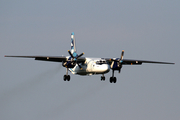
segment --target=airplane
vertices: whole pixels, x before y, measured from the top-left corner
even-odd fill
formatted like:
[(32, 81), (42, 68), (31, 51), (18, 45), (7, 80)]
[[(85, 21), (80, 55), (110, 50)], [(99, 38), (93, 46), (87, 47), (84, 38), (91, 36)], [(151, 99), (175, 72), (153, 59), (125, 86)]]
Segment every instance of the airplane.
[(71, 50), (68, 50), (69, 56), (17, 56), (5, 55), (5, 57), (14, 57), (29, 58), (33, 58), (36, 60), (45, 61), (58, 62), (62, 62), (62, 66), (66, 68), (66, 73), (63, 77), (64, 81), (70, 81), (70, 76), (68, 73), (69, 70), (72, 74), (83, 75), (91, 75), (102, 74), (101, 79), (101, 81), (105, 81), (105, 76), (103, 75), (107, 73), (111, 70), (110, 69), (112, 70), (112, 75), (109, 80), (111, 84), (112, 83), (116, 83), (117, 80), (115, 76), (114, 75), (114, 71), (119, 71), (120, 74), (121, 70), (121, 67), (122, 69), (123, 65), (140, 65), (143, 63), (148, 63), (167, 64), (174, 64), (176, 63), (164, 62), (151, 61), (143, 60), (137, 60), (127, 59), (123, 59), (124, 54), (124, 50), (122, 50), (120, 58), (97, 58), (81, 57), (85, 54), (83, 53), (82, 53), (78, 55), (76, 49), (74, 33), (73, 31), (71, 34)]

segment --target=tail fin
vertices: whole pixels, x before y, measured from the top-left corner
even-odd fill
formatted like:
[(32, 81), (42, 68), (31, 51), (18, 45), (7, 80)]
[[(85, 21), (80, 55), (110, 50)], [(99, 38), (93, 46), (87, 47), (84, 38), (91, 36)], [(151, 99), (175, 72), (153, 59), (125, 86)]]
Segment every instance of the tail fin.
[(73, 31), (71, 34), (71, 52), (72, 54), (76, 52), (75, 40), (74, 33)]

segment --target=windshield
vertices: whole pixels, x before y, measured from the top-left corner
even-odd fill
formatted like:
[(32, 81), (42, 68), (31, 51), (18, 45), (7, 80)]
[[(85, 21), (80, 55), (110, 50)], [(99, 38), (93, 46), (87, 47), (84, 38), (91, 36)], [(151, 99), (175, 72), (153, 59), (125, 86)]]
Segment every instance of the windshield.
[(101, 65), (102, 64), (106, 64), (106, 61), (105, 60), (102, 60), (98, 61), (95, 63)]

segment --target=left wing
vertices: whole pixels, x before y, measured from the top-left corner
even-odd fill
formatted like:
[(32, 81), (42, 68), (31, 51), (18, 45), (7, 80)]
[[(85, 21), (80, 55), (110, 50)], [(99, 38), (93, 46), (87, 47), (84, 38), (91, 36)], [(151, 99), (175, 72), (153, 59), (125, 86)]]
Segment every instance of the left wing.
[(142, 60), (135, 60), (127, 59), (123, 59), (122, 62), (122, 64), (127, 65), (131, 65), (135, 64), (133, 65), (145, 63), (150, 63), (163, 64), (173, 64), (175, 63), (165, 62), (152, 61)]
[(120, 58), (113, 59), (107, 58), (105, 58), (107, 62), (108, 61), (111, 65), (112, 61), (120, 62), (122, 65), (141, 65), (143, 63), (150, 63), (163, 64), (174, 64), (176, 63), (164, 62), (154, 61), (140, 60), (128, 59), (124, 59), (120, 60)]

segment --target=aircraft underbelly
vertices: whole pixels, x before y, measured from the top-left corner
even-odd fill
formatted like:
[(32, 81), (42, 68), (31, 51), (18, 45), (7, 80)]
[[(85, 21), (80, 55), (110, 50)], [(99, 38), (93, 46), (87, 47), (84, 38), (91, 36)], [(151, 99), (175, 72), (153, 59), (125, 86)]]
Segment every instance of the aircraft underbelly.
[(104, 74), (104, 72), (78, 72), (75, 74), (82, 75), (89, 75), (100, 74)]

